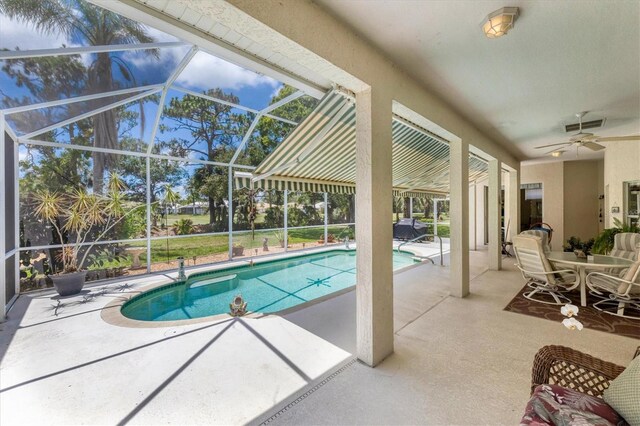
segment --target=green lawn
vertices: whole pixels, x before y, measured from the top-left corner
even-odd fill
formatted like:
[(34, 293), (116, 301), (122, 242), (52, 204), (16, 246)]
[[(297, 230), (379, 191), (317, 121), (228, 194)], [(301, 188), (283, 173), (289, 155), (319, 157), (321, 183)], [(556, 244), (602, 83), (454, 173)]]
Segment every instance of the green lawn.
[[(194, 235), (189, 237), (179, 238), (173, 238), (162, 240), (155, 240), (151, 242), (151, 257), (152, 263), (176, 259), (181, 256), (187, 258), (195, 256), (199, 257), (219, 253), (226, 253), (228, 249), (228, 235)], [(233, 239), (235, 245), (241, 245), (247, 249), (261, 248), (263, 239), (267, 237), (269, 246), (274, 246), (283, 238), (282, 231), (270, 231), (256, 230), (254, 236), (248, 231), (234, 232)], [(293, 229), (288, 230), (289, 244), (296, 244), (314, 242), (323, 239), (324, 235), (323, 226), (313, 228)], [(347, 236), (354, 241), (354, 226), (336, 225), (330, 225), (327, 231), (341, 241)], [(450, 237), (449, 226), (438, 224), (438, 235), (445, 237)], [(184, 218), (209, 218), (205, 215), (169, 215)], [(137, 242), (128, 244), (134, 247), (146, 247), (146, 242)], [(146, 262), (146, 252), (140, 255), (141, 262)]]
[[(181, 256), (187, 258), (204, 256), (219, 253), (224, 253), (228, 251), (228, 235), (194, 235), (189, 237), (160, 240), (151, 241), (152, 262), (171, 260)], [(257, 230), (253, 239), (251, 232), (234, 232), (233, 239), (235, 245), (239, 244), (249, 249), (262, 247), (263, 238), (268, 238), (270, 246), (276, 245), (282, 237), (282, 232)], [(291, 229), (288, 233), (289, 243), (293, 244), (307, 242), (313, 242), (323, 238), (324, 234), (323, 226), (318, 228)], [(353, 240), (353, 228), (348, 232), (346, 226), (334, 225), (328, 227), (328, 232), (341, 240), (348, 235)], [(134, 247), (146, 247), (146, 242), (135, 242), (128, 245)], [(146, 260), (146, 252), (139, 256), (143, 264)]]

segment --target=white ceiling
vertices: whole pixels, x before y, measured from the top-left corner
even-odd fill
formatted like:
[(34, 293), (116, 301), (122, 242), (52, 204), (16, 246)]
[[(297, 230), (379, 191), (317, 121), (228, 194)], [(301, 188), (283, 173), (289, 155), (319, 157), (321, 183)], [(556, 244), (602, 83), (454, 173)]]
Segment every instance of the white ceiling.
[[(570, 135), (564, 132), (564, 124), (576, 122), (575, 112), (590, 111), (585, 120), (607, 117), (604, 128), (588, 130), (602, 136), (615, 136), (640, 133), (640, 1), (605, 1), (601, 0), (551, 1), (438, 0), (424, 1), (394, 0), (314, 0), (378, 47), (390, 58), (438, 94), (490, 136), (501, 142), (509, 144), (521, 159), (540, 158), (546, 150), (534, 150), (535, 146), (566, 141)], [(483, 35), (480, 25), (487, 14), (504, 6), (518, 6), (521, 14), (512, 31), (506, 37), (490, 40)], [(602, 152), (595, 153), (583, 148), (579, 158), (602, 158)], [(575, 159), (574, 148), (561, 159)]]

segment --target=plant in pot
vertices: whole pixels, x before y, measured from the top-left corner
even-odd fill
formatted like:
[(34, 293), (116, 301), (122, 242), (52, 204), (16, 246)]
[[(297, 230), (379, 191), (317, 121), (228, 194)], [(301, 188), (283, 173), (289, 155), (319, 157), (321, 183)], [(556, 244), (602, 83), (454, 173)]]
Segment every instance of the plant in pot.
[(563, 246), (565, 252), (572, 252), (579, 258), (585, 258), (591, 254), (591, 250), (594, 244), (594, 240), (593, 238), (587, 241), (582, 242), (580, 238), (572, 236), (567, 241), (567, 245)]
[(640, 227), (624, 224), (617, 218), (613, 218), (614, 227), (605, 229), (595, 238), (593, 249), (593, 253), (598, 254), (608, 254), (613, 249), (614, 243), (615, 235), (619, 233), (631, 232), (640, 233)]
[(243, 256), (244, 248), (245, 247), (239, 244), (234, 244), (232, 248), (232, 253), (233, 257), (239, 256)]
[[(126, 209), (121, 193), (126, 187), (122, 179), (117, 174), (113, 173), (109, 176), (108, 192), (104, 195), (92, 194), (83, 189), (76, 189), (67, 194), (63, 194), (46, 190), (36, 192), (34, 196), (35, 205), (34, 214), (46, 224), (50, 224), (57, 234), (62, 246), (57, 258), (62, 263), (62, 271), (50, 276), (57, 291), (60, 296), (66, 296), (76, 294), (82, 290), (87, 272), (83, 267), (93, 246), (109, 233), (114, 227), (135, 210), (143, 206), (137, 206)], [(89, 237), (93, 240), (90, 244), (84, 244)], [(80, 252), (84, 247), (84, 253)]]

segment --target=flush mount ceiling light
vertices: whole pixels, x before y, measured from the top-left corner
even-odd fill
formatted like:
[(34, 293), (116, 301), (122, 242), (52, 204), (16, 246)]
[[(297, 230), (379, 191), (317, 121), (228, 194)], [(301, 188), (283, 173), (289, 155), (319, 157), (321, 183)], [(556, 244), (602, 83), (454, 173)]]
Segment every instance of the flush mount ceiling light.
[(516, 7), (504, 7), (489, 14), (486, 18), (482, 26), (482, 30), (488, 38), (496, 38), (505, 35), (514, 25), (519, 13), (519, 9)]
[(551, 152), (551, 154), (553, 157), (561, 157), (559, 156), (563, 155), (564, 151), (555, 151)]

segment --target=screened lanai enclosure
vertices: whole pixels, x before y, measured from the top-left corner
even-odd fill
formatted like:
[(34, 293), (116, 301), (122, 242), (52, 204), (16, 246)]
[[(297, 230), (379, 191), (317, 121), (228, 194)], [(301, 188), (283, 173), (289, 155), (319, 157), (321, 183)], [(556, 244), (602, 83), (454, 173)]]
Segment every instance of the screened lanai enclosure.
[[(337, 243), (355, 239), (355, 101), (351, 93), (338, 87), (327, 88), (325, 95), (305, 92), (224, 59), (174, 37), (79, 0), (30, 2), (1, 1), (0, 6), (0, 128), (3, 181), (0, 213), (5, 232), (2, 247), (7, 304), (18, 293), (51, 286), (47, 275), (85, 268), (90, 281), (176, 269), (181, 257), (188, 267)], [(393, 121), (393, 157), (394, 217), (389, 219), (389, 226), (402, 215), (447, 222), (434, 211), (434, 204), (446, 213), (446, 200), (449, 184), (449, 142), (396, 115)], [(487, 173), (486, 160), (470, 156), (470, 180), (482, 179)]]

